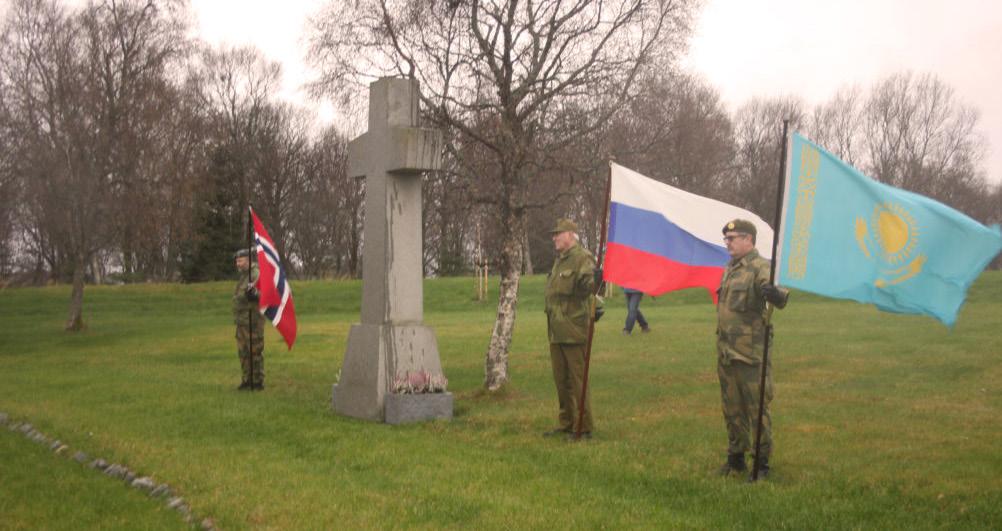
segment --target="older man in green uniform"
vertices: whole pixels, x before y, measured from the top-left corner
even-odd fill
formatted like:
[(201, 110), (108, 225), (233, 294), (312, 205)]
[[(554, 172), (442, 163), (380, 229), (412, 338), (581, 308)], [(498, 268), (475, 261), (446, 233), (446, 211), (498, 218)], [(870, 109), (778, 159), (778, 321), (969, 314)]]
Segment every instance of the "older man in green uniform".
[[(237, 390), (263, 390), (264, 372), (263, 368), (264, 328), (264, 320), (257, 307), (259, 295), (255, 287), (259, 274), (257, 264), (250, 261), (253, 254), (249, 249), (240, 249), (234, 256), (239, 278), (233, 297), (233, 313), (236, 326), (236, 337), (242, 372), (242, 381)], [(250, 282), (248, 282), (248, 268), (250, 268)]]
[[(545, 302), (552, 369), (559, 402), (559, 427), (544, 433), (544, 436), (564, 436), (573, 440), (579, 430), (584, 438), (590, 438), (593, 427), (589, 396), (585, 397), (583, 418), (579, 427), (582, 388), (584, 381), (585, 352), (596, 285), (601, 281), (601, 270), (595, 269), (595, 262), (591, 254), (578, 244), (577, 225), (572, 221), (561, 218), (551, 232), (552, 238), (557, 255), (546, 283)], [(596, 308), (595, 320), (601, 317), (601, 308)]]
[[(721, 475), (746, 471), (745, 453), (751, 450), (751, 434), (757, 421), (761, 380), (761, 368), (765, 339), (773, 307), (784, 308), (788, 299), (788, 291), (770, 284), (770, 262), (760, 256), (755, 247), (757, 230), (754, 224), (746, 220), (736, 219), (726, 224), (722, 231), (731, 259), (723, 275), (719, 292), (718, 305), (717, 347), (718, 359), (717, 371), (721, 389), (722, 407), (728, 434), (728, 459), (720, 471)], [(772, 447), (769, 405), (772, 395), (771, 369), (766, 375), (764, 407), (759, 466), (759, 473), (762, 478), (769, 473), (768, 460)]]

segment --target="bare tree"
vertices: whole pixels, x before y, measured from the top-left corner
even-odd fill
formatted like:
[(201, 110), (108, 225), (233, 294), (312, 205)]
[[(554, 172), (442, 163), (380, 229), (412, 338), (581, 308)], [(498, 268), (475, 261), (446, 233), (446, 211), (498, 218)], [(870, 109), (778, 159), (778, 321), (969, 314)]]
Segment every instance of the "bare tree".
[(670, 56), (682, 49), (695, 3), (687, 0), (589, 0), (416, 2), (372, 0), (331, 6), (317, 22), (310, 54), (323, 73), (317, 89), (345, 98), (358, 92), (358, 84), (381, 74), (417, 77), (424, 90), (423, 101), (432, 121), (481, 146), (492, 164), (469, 188), (472, 200), (489, 206), (497, 212), (499, 227), (499, 266), (501, 281), (497, 318), (486, 354), (485, 387), (493, 392), (509, 382), (508, 356), (515, 320), (518, 286), (521, 275), (528, 210), (547, 205), (534, 203), (530, 191), (533, 181), (542, 177), (551, 162), (549, 155), (599, 127), (637, 91), (635, 81), (641, 71), (659, 57)]
[(40, 0), (16, 0), (4, 26), (2, 65), (7, 84), (15, 87), (16, 131), (25, 138), (25, 147), (19, 154), (24, 162), (21, 176), (25, 185), (25, 215), (33, 220), (32, 234), (38, 253), (47, 253), (53, 270), (67, 268), (71, 271), (73, 285), (66, 330), (79, 330), (82, 326), (82, 304), (85, 269), (93, 256), (108, 240), (112, 227), (110, 211), (111, 181), (107, 166), (108, 153), (99, 149), (101, 129), (100, 92), (88, 72), (88, 41), (83, 26), (56, 4)]
[(861, 91), (857, 86), (840, 89), (831, 100), (814, 108), (807, 118), (805, 133), (814, 141), (850, 165), (857, 166), (862, 155), (862, 119), (863, 105)]
[(308, 131), (308, 119), (304, 113), (296, 110), (287, 104), (272, 103), (264, 107), (258, 121), (259, 127), (251, 139), (256, 155), (252, 160), (254, 165), (249, 166), (250, 198), (259, 216), (267, 222), (269, 231), (283, 260), (287, 254), (286, 247), (289, 242), (288, 231), (289, 219), (299, 207), (295, 199), (304, 182), (309, 144)]
[(476, 232), (470, 229), (475, 206), (470, 204), (463, 183), (464, 176), (455, 171), (456, 163), (455, 158), (447, 157), (444, 165), (447, 169), (430, 174), (426, 177), (427, 181), (422, 188), (423, 200), (423, 212), (424, 267), (427, 274), (438, 276), (445, 276), (462, 274), (471, 270), (467, 255), (472, 254), (472, 247), (468, 247), (467, 239)]
[(250, 168), (256, 164), (259, 153), (254, 144), (256, 138), (266, 126), (272, 94), (277, 90), (282, 70), (278, 63), (267, 61), (258, 50), (248, 47), (239, 48), (216, 50), (206, 49), (191, 66), (189, 86), (207, 114), (214, 129), (214, 137), (217, 144), (224, 145), (231, 156), (228, 163), (232, 165), (231, 172), (240, 181), (232, 184), (239, 187), (239, 203), (246, 206), (251, 195)]
[(157, 157), (146, 162), (157, 167), (143, 167), (142, 174), (156, 177), (152, 186), (148, 227), (151, 232), (145, 240), (139, 260), (141, 269), (147, 278), (174, 280), (180, 278), (184, 250), (194, 235), (195, 212), (198, 199), (205, 188), (206, 167), (211, 151), (208, 141), (208, 125), (204, 115), (190, 97), (181, 90), (174, 90), (165, 100), (172, 108), (158, 121), (151, 148), (157, 153)]
[(95, 139), (99, 144), (93, 147), (106, 159), (99, 162), (111, 182), (113, 207), (114, 238), (120, 248), (123, 273), (128, 276), (135, 275), (140, 261), (158, 244), (158, 228), (151, 224), (160, 219), (147, 214), (161, 209), (153, 202), (158, 199), (160, 150), (156, 149), (162, 122), (170, 113), (176, 112), (176, 101), (168, 75), (171, 65), (182, 60), (189, 46), (185, 36), (184, 4), (179, 0), (105, 0), (90, 5), (80, 13), (79, 20), (84, 34), (87, 57), (85, 76), (94, 87), (93, 97), (99, 122), (92, 125), (101, 132)]
[(734, 165), (734, 140), (730, 115), (723, 105), (717, 92), (704, 81), (691, 75), (670, 73), (666, 74), (660, 69), (642, 81), (643, 92), (601, 132), (599, 142), (609, 146), (617, 161), (650, 177), (704, 196), (715, 196)]
[(976, 186), (983, 177), (978, 170), (984, 157), (985, 141), (977, 129), (978, 115), (976, 110), (957, 101), (953, 90), (937, 78), (928, 74), (919, 76), (906, 72), (891, 76), (877, 84), (872, 90), (864, 111), (865, 147), (870, 175), (881, 181), (949, 202), (949, 190), (967, 186)]
[(15, 124), (12, 114), (14, 110), (8, 100), (14, 88), (8, 84), (10, 80), (7, 76), (0, 75), (0, 280), (9, 278), (14, 269), (15, 253), (14, 249), (16, 232), (15, 223), (18, 206), (21, 201), (21, 185), (18, 161), (22, 143), (20, 135), (16, 133)]
[(796, 130), (804, 119), (804, 105), (799, 99), (789, 97), (770, 99), (753, 99), (738, 110), (734, 121), (736, 158), (731, 185), (725, 189), (731, 194), (723, 196), (723, 200), (754, 212), (767, 221), (774, 219), (782, 148), (782, 126), (784, 118), (790, 120), (791, 130)]
[[(273, 106), (271, 98), (280, 80), (279, 64), (265, 60), (258, 50), (246, 47), (219, 50), (205, 49), (189, 64), (187, 87), (189, 96), (205, 116), (211, 153), (207, 164), (195, 220), (194, 237), (185, 254), (184, 279), (189, 280), (204, 280), (228, 277), (232, 269), (230, 255), (237, 246), (245, 245), (246, 207), (254, 199), (262, 167), (275, 161), (258, 143), (277, 134), (276, 121), (283, 119)], [(273, 203), (264, 216), (270, 228)], [(272, 148), (278, 144), (270, 140)]]
[(77, 330), (83, 326), (82, 308), (85, 274), (89, 267), (94, 272), (95, 257), (129, 226), (119, 215), (143, 195), (139, 170), (153, 154), (146, 145), (146, 132), (154, 129), (158, 92), (166, 66), (179, 52), (184, 42), (180, 2), (108, 1), (90, 4), (79, 12), (69, 12), (53, 2), (42, 0), (15, 0), (4, 26), (2, 62), (4, 85), (11, 88), (8, 100), (12, 126), (22, 139), (18, 156), (24, 193), (24, 217), (29, 223), (24, 232), (35, 250), (57, 275), (70, 274), (73, 285), (66, 329)]
[(323, 131), (319, 138), (311, 144), (305, 162), (305, 175), (293, 201), (296, 207), (290, 214), (289, 229), (293, 254), (302, 267), (302, 272), (306, 277), (318, 278), (330, 275), (342, 275), (355, 276), (359, 270), (363, 197), (363, 180), (347, 176), (347, 137), (336, 129), (331, 127)]

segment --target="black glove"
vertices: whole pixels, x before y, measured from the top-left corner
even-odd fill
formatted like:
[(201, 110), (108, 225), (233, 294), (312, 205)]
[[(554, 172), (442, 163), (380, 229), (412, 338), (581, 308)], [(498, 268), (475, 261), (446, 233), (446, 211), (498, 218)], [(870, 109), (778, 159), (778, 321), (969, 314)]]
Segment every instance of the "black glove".
[(604, 314), (604, 308), (600, 307), (596, 308), (595, 313), (594, 322), (598, 322)]
[(761, 291), (766, 300), (775, 306), (782, 307), (787, 301), (787, 295), (774, 285), (770, 284), (766, 284), (762, 286)]
[(594, 268), (594, 284), (596, 288), (602, 284), (603, 280), (603, 268)]
[(246, 297), (249, 302), (257, 302), (259, 299), (259, 293), (257, 289), (249, 286), (246, 290)]

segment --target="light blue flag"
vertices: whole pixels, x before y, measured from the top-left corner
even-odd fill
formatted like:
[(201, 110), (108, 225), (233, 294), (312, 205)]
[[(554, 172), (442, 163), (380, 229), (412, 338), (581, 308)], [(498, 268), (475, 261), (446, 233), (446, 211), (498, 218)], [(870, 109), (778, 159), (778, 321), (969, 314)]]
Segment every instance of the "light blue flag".
[(970, 285), (1002, 248), (1002, 233), (998, 225), (987, 227), (959, 212), (929, 198), (875, 181), (798, 134), (793, 132), (790, 141), (777, 267), (779, 284), (831, 297), (849, 299), (872, 304), (885, 311), (931, 315), (952, 328)]

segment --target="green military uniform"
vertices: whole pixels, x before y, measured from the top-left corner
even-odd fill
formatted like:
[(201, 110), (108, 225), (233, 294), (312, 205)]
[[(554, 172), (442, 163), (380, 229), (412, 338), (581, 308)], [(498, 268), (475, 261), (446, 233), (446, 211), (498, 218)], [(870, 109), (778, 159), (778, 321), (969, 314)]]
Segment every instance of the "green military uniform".
[[(576, 243), (557, 257), (547, 278), (545, 293), (545, 309), (547, 316), (549, 342), (553, 375), (557, 390), (560, 410), (559, 415), (560, 431), (578, 432), (579, 406), (584, 378), (585, 353), (592, 301), (594, 297), (594, 260), (591, 254)], [(590, 403), (590, 396), (586, 396), (584, 407), (585, 412), (580, 431), (589, 435), (593, 427)]]
[[(264, 328), (264, 318), (258, 310), (256, 301), (249, 300), (247, 295), (248, 279), (246, 271), (242, 271), (233, 296), (233, 313), (236, 326), (236, 336), (238, 351), (242, 369), (242, 383), (241, 387), (248, 386), (259, 388), (263, 387), (264, 372), (263, 368)], [(251, 263), (251, 284), (256, 283), (259, 273), (256, 263)]]
[[(761, 376), (760, 372), (766, 332), (773, 306), (767, 304), (762, 289), (770, 281), (770, 263), (754, 249), (743, 257), (731, 260), (723, 275), (717, 308), (718, 320), (717, 334), (718, 374), (721, 389), (722, 407), (728, 433), (728, 451), (731, 456), (742, 455), (752, 448), (750, 439), (753, 423), (757, 423)], [(763, 457), (768, 458), (772, 447), (769, 405), (773, 396), (771, 373), (769, 369), (766, 380), (761, 449)], [(785, 299), (778, 307), (785, 307)]]

